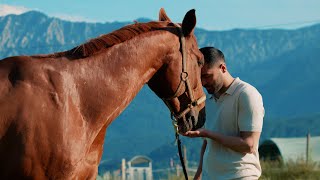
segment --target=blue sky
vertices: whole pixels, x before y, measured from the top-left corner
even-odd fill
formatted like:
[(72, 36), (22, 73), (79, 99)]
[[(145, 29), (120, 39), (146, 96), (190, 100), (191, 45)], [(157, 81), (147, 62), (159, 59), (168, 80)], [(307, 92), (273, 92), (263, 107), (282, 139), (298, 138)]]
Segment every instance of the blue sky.
[(192, 0), (102, 0), (18, 0), (0, 0), (0, 16), (10, 13), (20, 13), (29, 10), (38, 10), (52, 16), (74, 21), (104, 22), (123, 21), (132, 21), (140, 17), (144, 17), (156, 20), (158, 17), (159, 8), (164, 7), (170, 18), (175, 22), (181, 22), (186, 12), (190, 9), (196, 9), (197, 21), (197, 27), (204, 28), (210, 30), (224, 30), (236, 28), (296, 28), (316, 23), (320, 23), (320, 0), (270, 0), (266, 1), (258, 0), (202, 0), (200, 1)]

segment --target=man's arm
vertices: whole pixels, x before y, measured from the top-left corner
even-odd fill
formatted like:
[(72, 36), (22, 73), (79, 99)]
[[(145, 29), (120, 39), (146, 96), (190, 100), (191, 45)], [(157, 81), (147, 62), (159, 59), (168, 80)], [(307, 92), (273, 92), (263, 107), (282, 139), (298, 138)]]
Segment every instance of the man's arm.
[(203, 158), (207, 144), (207, 140), (204, 140), (203, 143), (200, 154), (200, 158), (198, 168), (196, 173), (194, 177), (194, 180), (199, 180), (201, 179), (202, 171)]
[(252, 87), (248, 87), (243, 90), (239, 96), (238, 128), (240, 129), (240, 136), (227, 136), (217, 132), (210, 131), (206, 129), (201, 129), (194, 131), (189, 131), (184, 135), (191, 137), (206, 137), (211, 139), (224, 146), (233, 150), (244, 154), (249, 153), (253, 153), (258, 144), (262, 128), (264, 114), (264, 110), (262, 98), (260, 94), (256, 89)]
[(256, 150), (255, 148), (258, 144), (261, 132), (250, 132), (244, 131), (240, 132), (240, 137), (232, 136), (228, 136), (215, 132), (210, 131), (206, 129), (199, 129), (195, 131), (189, 131), (184, 134), (185, 136), (192, 137), (206, 137), (211, 139), (221, 144), (226, 147), (238, 152), (245, 154), (248, 153), (252, 153)]

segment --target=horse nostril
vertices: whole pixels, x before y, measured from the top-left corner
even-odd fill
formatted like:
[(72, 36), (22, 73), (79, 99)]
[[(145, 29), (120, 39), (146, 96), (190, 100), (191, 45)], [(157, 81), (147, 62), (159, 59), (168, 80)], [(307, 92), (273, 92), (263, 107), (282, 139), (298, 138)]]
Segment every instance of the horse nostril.
[(196, 105), (197, 107), (197, 102), (195, 101), (196, 102), (192, 102), (191, 105), (195, 107)]

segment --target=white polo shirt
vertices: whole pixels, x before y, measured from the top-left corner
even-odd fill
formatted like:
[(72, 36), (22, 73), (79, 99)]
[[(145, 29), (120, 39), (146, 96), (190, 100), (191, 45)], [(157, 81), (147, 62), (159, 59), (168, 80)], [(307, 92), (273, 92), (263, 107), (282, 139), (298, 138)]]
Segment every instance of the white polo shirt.
[[(262, 97), (256, 88), (238, 78), (236, 78), (228, 89), (219, 99), (211, 98), (206, 101), (206, 112), (207, 116), (205, 126), (206, 129), (229, 136), (240, 136), (240, 131), (261, 132), (262, 130), (264, 111)], [(204, 155), (202, 179), (207, 180), (207, 179), (211, 180), (218, 179), (216, 180), (238, 179), (236, 178), (245, 179), (258, 179), (261, 174), (261, 170), (258, 151), (258, 144), (257, 144), (255, 153), (249, 154), (242, 154), (232, 150), (212, 140), (207, 138), (208, 144)]]

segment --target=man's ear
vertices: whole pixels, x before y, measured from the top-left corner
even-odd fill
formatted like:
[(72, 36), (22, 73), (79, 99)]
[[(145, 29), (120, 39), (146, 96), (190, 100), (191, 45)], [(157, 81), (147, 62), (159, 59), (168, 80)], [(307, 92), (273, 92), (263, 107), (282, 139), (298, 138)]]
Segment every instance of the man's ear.
[(219, 66), (221, 70), (223, 73), (227, 72), (227, 68), (225, 63), (221, 63), (223, 64), (219, 64), (221, 65)]
[(188, 36), (192, 33), (193, 33), (196, 23), (196, 19), (195, 10), (193, 9), (191, 10), (189, 10), (186, 14), (183, 20), (182, 25), (182, 29), (184, 36)]
[(171, 22), (171, 20), (167, 15), (164, 9), (165, 8), (161, 8), (159, 12), (159, 21), (166, 21)]

